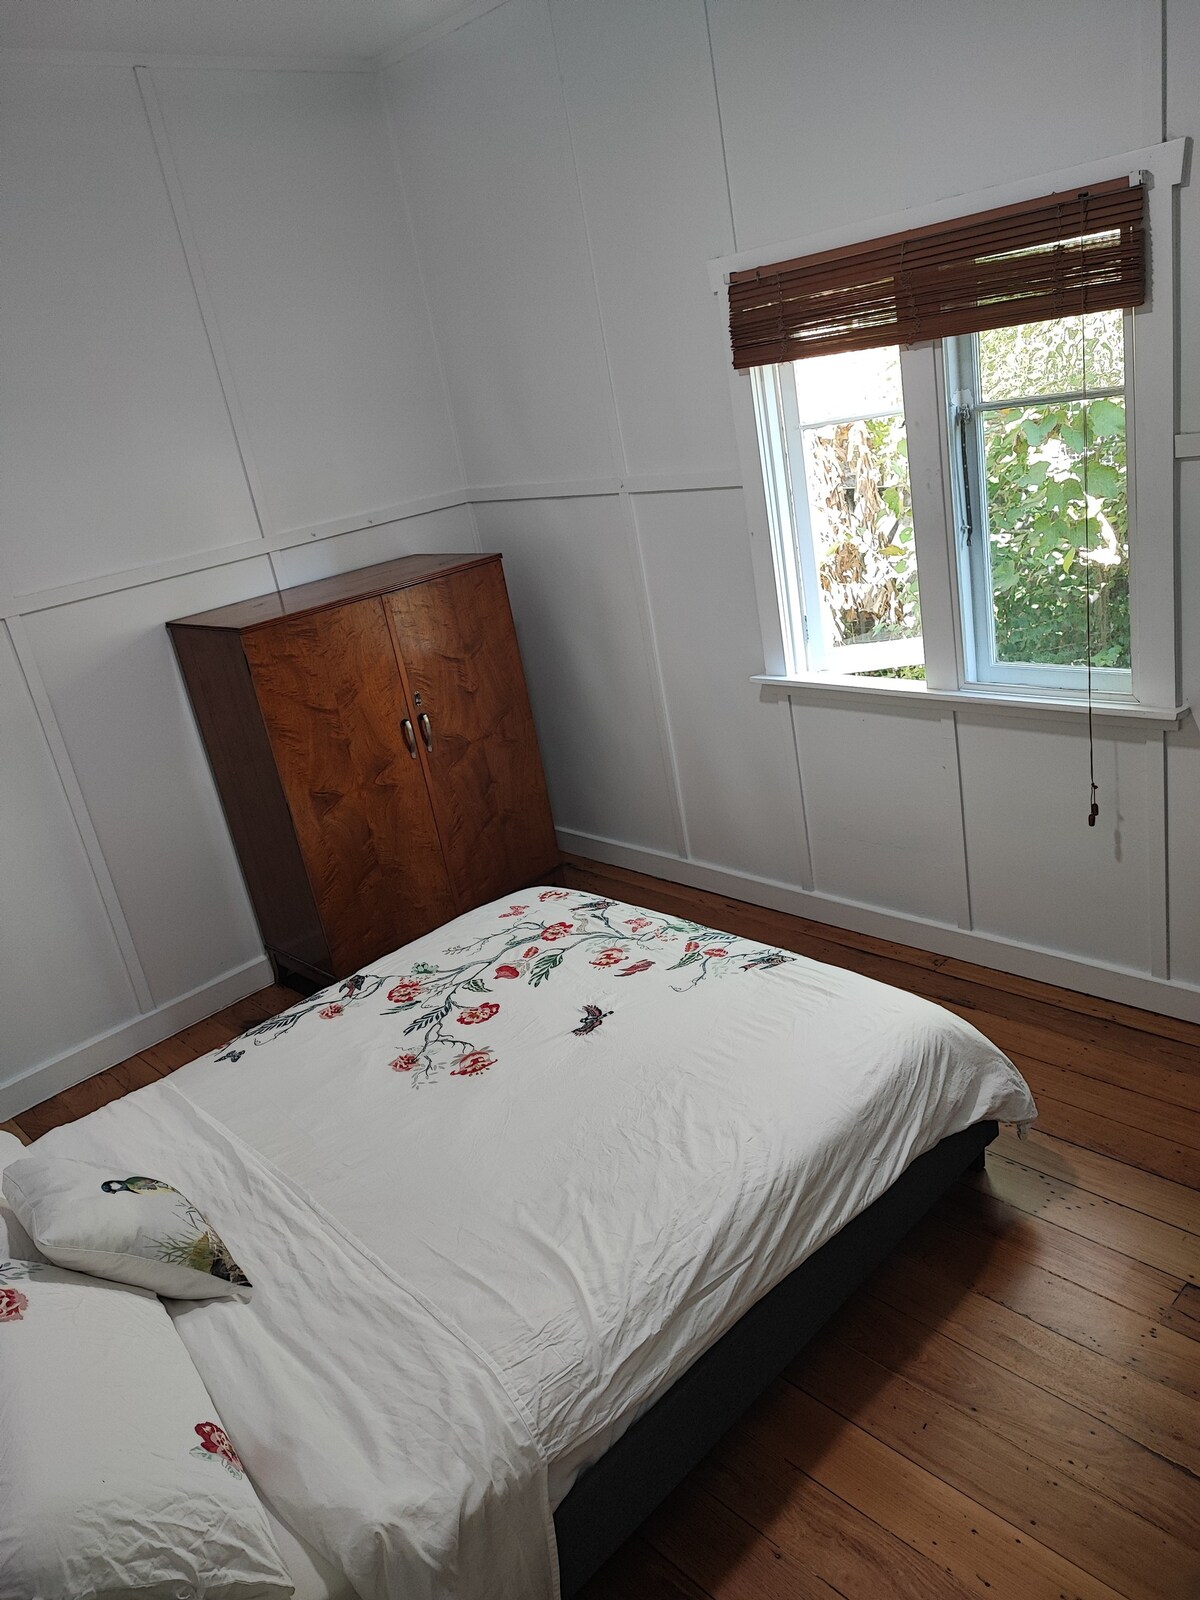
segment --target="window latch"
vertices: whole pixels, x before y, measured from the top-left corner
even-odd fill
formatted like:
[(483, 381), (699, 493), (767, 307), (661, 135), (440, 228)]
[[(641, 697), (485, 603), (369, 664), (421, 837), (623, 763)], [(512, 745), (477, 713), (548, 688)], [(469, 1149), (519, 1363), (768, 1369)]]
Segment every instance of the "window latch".
[(971, 486), (971, 475), (968, 440), (968, 431), (973, 421), (974, 413), (969, 394), (964, 392), (956, 395), (953, 413), (953, 420), (959, 434), (963, 493), (962, 498), (962, 518), (959, 525), (959, 537), (967, 548), (971, 547), (974, 533)]

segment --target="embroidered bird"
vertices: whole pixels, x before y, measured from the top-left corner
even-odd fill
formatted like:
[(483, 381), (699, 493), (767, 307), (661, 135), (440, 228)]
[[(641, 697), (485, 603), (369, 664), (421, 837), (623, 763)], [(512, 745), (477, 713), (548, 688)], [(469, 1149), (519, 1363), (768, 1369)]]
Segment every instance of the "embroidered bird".
[(573, 1029), (572, 1033), (577, 1036), (586, 1036), (601, 1026), (604, 1018), (611, 1015), (611, 1011), (603, 1011), (597, 1006), (593, 1004), (586, 1004), (583, 1008), (583, 1013), (580, 1025)]
[(743, 965), (742, 970), (750, 970), (754, 968), (769, 969), (793, 960), (793, 957), (777, 952), (772, 952), (753, 957)]
[(113, 1179), (104, 1181), (101, 1185), (103, 1191), (110, 1194), (121, 1192), (141, 1193), (156, 1192), (175, 1192), (171, 1185), (155, 1179), (143, 1176), (131, 1176), (122, 1180)]

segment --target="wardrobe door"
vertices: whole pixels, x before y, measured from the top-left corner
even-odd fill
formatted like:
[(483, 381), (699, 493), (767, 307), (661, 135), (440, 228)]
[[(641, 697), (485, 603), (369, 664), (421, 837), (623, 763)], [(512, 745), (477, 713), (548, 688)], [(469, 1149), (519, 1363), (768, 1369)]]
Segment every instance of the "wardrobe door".
[(449, 919), (456, 911), (414, 736), (409, 751), (403, 724), (409, 718), (382, 603), (371, 599), (273, 623), (243, 634), (243, 645), (331, 954), (335, 977), (343, 977)]
[(541, 878), (560, 862), (524, 675), (500, 561), (495, 561), (385, 595), (431, 777), (430, 790), (460, 910), (476, 905)]

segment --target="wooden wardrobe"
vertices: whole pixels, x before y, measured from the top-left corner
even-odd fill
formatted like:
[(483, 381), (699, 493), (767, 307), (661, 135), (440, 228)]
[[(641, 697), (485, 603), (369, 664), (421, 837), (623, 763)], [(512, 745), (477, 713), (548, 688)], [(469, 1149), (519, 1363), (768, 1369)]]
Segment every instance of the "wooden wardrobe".
[(472, 907), (542, 879), (558, 865), (559, 856), (500, 556), (411, 556), (168, 623), (268, 953), (279, 976), (294, 974), (322, 983), (345, 976)]

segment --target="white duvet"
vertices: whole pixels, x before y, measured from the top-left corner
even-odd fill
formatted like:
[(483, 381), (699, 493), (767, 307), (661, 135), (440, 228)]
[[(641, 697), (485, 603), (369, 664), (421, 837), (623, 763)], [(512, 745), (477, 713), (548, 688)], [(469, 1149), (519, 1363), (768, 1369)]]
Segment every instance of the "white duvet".
[(575, 1478), (749, 1306), (887, 1188), (914, 1159), (949, 1134), (988, 1117), (1024, 1123), (1036, 1114), (1026, 1084), (1005, 1057), (969, 1025), (934, 1005), (854, 974), (581, 892), (543, 889), (475, 911), (165, 1080), (46, 1137), (46, 1150), (117, 1160), (176, 1184), (209, 1216), (257, 1287), (250, 1305), (213, 1302), (181, 1311), (176, 1322), (256, 1483), (275, 1509), (369, 1600), (540, 1600), (557, 1592), (551, 1511)]

